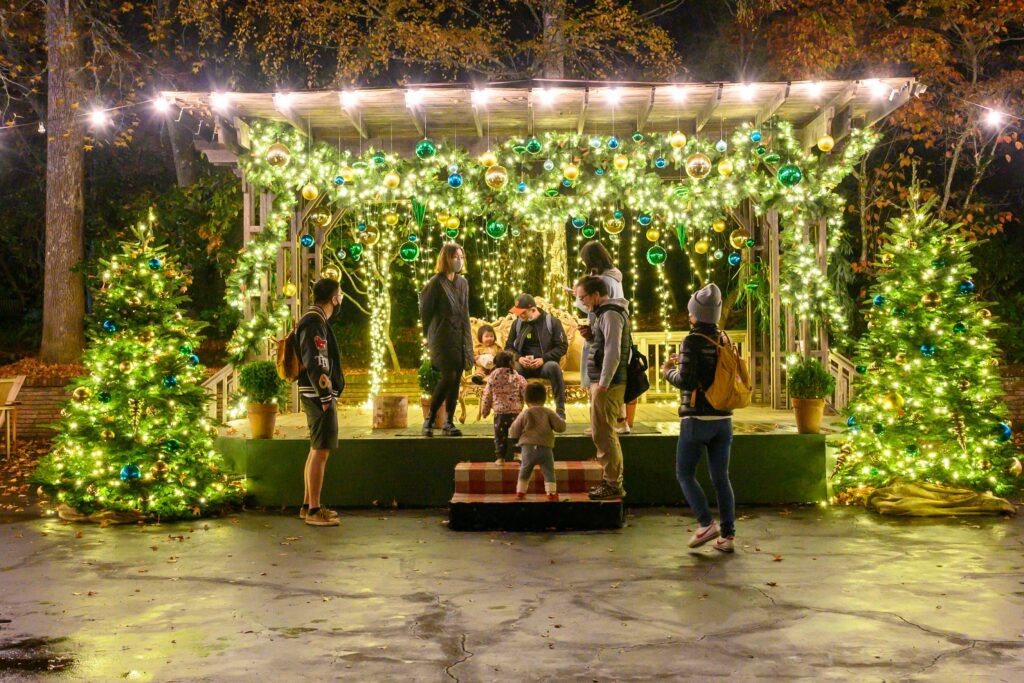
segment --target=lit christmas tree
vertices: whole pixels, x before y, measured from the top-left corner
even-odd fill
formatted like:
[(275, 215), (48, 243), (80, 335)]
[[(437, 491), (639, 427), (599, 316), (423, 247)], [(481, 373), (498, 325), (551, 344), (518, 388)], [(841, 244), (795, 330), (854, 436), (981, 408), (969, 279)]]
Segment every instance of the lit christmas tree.
[(221, 459), (212, 446), (216, 428), (207, 416), (205, 390), (199, 385), (204, 373), (194, 352), (201, 339), (198, 333), (203, 325), (184, 317), (179, 309), (187, 300), (188, 277), (168, 258), (165, 247), (154, 245), (152, 216), (133, 230), (135, 239), (122, 242), (120, 254), (100, 263), (100, 286), (95, 293), (94, 312), (86, 327), (90, 342), (82, 360), (89, 374), (77, 380), (50, 452), (40, 464), (35, 476), (56, 506), (70, 516), (106, 511), (131, 513), (143, 518), (183, 518), (207, 514), (241, 497), (240, 484), (220, 470)]
[(999, 374), (997, 350), (990, 333), (999, 325), (976, 295), (970, 255), (977, 243), (963, 238), (957, 229), (933, 217), (933, 200), (919, 206), (913, 199), (909, 213), (890, 222), (891, 233), (877, 260), (878, 280), (866, 299), (868, 331), (858, 342), (855, 363), (859, 378), (846, 413), (849, 439), (841, 451), (835, 474), (836, 489), (841, 491), (861, 486), (882, 487), (898, 479), (947, 485), (1004, 495), (1017, 489), (1021, 463), (1015, 456)]

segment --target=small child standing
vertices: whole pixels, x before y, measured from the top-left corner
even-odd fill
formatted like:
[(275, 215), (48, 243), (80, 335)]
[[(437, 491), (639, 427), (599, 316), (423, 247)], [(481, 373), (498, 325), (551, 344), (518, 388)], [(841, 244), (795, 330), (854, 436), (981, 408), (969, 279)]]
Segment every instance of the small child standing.
[(495, 357), (501, 350), (497, 343), (496, 332), (492, 326), (484, 324), (479, 327), (477, 333), (477, 343), (474, 347), (474, 369), (471, 381), (476, 384), (481, 385), (485, 383), (486, 379), (496, 366)]
[(545, 490), (548, 500), (558, 500), (557, 485), (554, 468), (553, 448), (555, 432), (562, 433), (566, 430), (566, 421), (545, 405), (547, 394), (545, 386), (540, 383), (530, 383), (526, 388), (525, 394), (527, 407), (514, 421), (509, 430), (509, 436), (518, 439), (518, 443), (521, 448), (521, 466), (517, 486), (516, 498), (524, 498), (535, 466), (540, 466), (545, 482)]
[(494, 356), (494, 369), (488, 378), (481, 401), (481, 417), (486, 418), (494, 409), (494, 433), (496, 464), (503, 465), (507, 454), (509, 430), (523, 406), (524, 395), (527, 389), (526, 379), (514, 370), (512, 354), (501, 350)]

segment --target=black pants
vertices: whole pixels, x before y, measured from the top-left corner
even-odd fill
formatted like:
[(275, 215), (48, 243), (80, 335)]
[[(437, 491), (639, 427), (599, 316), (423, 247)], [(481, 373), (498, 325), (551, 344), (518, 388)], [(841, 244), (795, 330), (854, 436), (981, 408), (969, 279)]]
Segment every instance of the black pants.
[(495, 413), (494, 418), (494, 431), (495, 453), (497, 458), (506, 458), (508, 454), (509, 439), (508, 432), (518, 413)]
[(547, 361), (539, 368), (524, 368), (517, 361), (516, 366), (516, 370), (526, 378), (540, 378), (547, 379), (551, 385), (557, 413), (564, 418), (565, 410), (565, 389), (564, 378), (562, 370), (558, 363), (554, 361)]
[(454, 424), (454, 418), (459, 392), (462, 369), (442, 369), (440, 379), (435, 386), (432, 394), (428, 424), (433, 425), (438, 411), (443, 404), (446, 410), (445, 425)]

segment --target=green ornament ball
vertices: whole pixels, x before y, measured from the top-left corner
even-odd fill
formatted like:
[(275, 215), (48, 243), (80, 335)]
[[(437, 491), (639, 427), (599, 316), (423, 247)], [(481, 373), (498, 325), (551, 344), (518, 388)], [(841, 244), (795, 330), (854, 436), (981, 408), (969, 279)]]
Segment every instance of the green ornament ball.
[(755, 152), (759, 155), (764, 155), (767, 151), (766, 147), (762, 145), (760, 145), (755, 148)]
[(862, 374), (862, 375), (867, 373), (867, 367), (863, 365), (858, 365), (854, 367), (856, 368), (855, 369), (858, 374)]
[(361, 256), (364, 250), (362, 244), (358, 243), (353, 243), (348, 247), (349, 254), (352, 258), (357, 259)]
[(786, 187), (792, 187), (798, 184), (803, 178), (803, 173), (799, 167), (793, 164), (785, 164), (778, 170), (778, 179), (781, 184)]
[(445, 232), (446, 236), (450, 239), (454, 239), (458, 237), (460, 231), (456, 228), (448, 228)]
[(905, 451), (907, 455), (912, 456), (916, 456), (919, 450), (917, 444), (910, 444), (905, 447)]
[(193, 351), (192, 345), (188, 343), (185, 343), (180, 346), (179, 351), (181, 355), (188, 356), (192, 355)]
[(437, 149), (436, 144), (429, 139), (422, 139), (417, 145), (415, 149), (416, 156), (421, 159), (428, 159), (436, 155)]
[(541, 152), (543, 147), (540, 141), (535, 138), (531, 138), (526, 145), (526, 150), (531, 154), (537, 154)]
[(383, 152), (378, 152), (373, 155), (371, 159), (374, 164), (379, 167), (384, 166), (386, 162), (386, 158)]
[(931, 266), (936, 269), (946, 268), (947, 262), (945, 258), (940, 257), (931, 261)]
[(586, 238), (593, 238), (596, 234), (596, 228), (591, 225), (585, 225), (581, 230), (581, 234)]
[(495, 221), (491, 221), (487, 223), (486, 229), (487, 235), (493, 239), (500, 239), (505, 236), (508, 227), (503, 223)]
[(667, 259), (667, 253), (665, 249), (659, 245), (654, 245), (648, 249), (646, 256), (647, 260), (651, 265), (658, 266), (664, 264)]
[(399, 255), (402, 260), (406, 262), (413, 262), (417, 260), (420, 253), (420, 249), (417, 243), (413, 242), (406, 242), (399, 248)]
[(954, 333), (959, 334), (964, 334), (967, 330), (966, 324), (962, 322), (958, 322), (952, 328)]
[(882, 435), (885, 431), (885, 427), (883, 423), (877, 422), (872, 425), (872, 431), (877, 435)]

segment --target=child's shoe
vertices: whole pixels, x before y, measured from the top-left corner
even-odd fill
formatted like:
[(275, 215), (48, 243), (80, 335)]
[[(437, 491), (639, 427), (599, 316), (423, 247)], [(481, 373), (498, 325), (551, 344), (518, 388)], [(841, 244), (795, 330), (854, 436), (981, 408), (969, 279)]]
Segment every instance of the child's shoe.
[(515, 495), (516, 495), (516, 499), (520, 500), (525, 498), (526, 494), (525, 492), (517, 491)]
[(734, 553), (734, 536), (730, 536), (726, 537), (721, 537), (717, 539), (713, 547), (720, 552), (730, 553)]
[(688, 543), (689, 548), (696, 548), (720, 536), (720, 530), (717, 522), (713, 521), (707, 527), (699, 527), (694, 533)]
[(500, 458), (496, 458), (494, 462), (496, 465), (503, 466), (505, 462), (504, 458), (498, 457)]
[(559, 501), (559, 495), (556, 493), (548, 493), (547, 496), (547, 500), (555, 502)]

